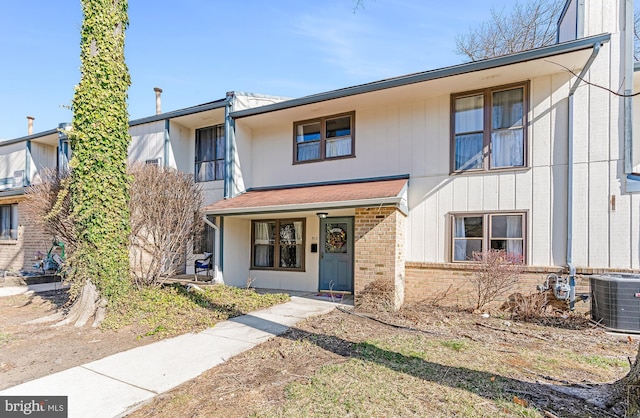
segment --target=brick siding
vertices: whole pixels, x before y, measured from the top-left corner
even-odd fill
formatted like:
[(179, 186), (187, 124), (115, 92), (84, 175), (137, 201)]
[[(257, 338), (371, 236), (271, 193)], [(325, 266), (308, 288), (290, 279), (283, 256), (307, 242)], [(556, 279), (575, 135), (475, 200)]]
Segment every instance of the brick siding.
[(398, 309), (402, 305), (404, 298), (404, 267), (405, 253), (404, 244), (405, 238), (404, 233), (406, 216), (393, 207), (375, 207), (373, 208), (357, 208), (355, 214), (354, 237), (355, 242), (354, 255), (354, 295), (357, 299), (367, 286), (378, 280), (387, 280), (393, 283), (395, 288), (394, 297), (395, 305)]
[[(425, 263), (407, 262), (405, 268), (406, 272), (405, 297), (405, 302), (416, 302), (420, 301), (435, 302), (443, 306), (455, 306), (466, 308), (473, 306), (475, 300), (472, 286), (469, 279), (473, 274), (473, 266), (468, 264), (442, 263)], [(544, 267), (526, 266), (517, 286), (498, 300), (495, 304), (500, 304), (505, 301), (509, 294), (517, 292), (526, 295), (537, 292), (536, 286), (544, 283), (549, 273), (562, 273), (566, 276), (566, 272), (560, 272), (561, 267)], [(578, 271), (576, 278), (576, 294), (590, 294), (588, 271)], [(576, 309), (582, 312), (589, 311), (590, 303), (576, 302)]]
[(1, 205), (18, 203), (18, 239), (5, 241), (0, 240), (0, 270), (5, 270), (17, 272), (21, 270), (28, 271), (33, 271), (38, 270), (32, 266), (36, 263), (36, 255), (38, 251), (45, 253), (49, 250), (52, 241), (52, 237), (44, 232), (40, 224), (30, 217), (25, 209), (24, 198), (13, 198), (0, 201)]

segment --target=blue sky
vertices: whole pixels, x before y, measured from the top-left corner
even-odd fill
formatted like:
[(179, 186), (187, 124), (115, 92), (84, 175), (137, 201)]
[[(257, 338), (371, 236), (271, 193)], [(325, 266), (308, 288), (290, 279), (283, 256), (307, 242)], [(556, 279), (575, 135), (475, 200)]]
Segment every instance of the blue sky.
[[(354, 0), (237, 0), (233, 1), (203, 0), (164, 1), (129, 0), (130, 25), (126, 37), (126, 58), (132, 79), (129, 95), (129, 112), (131, 120), (155, 114), (154, 86), (163, 88), (163, 111), (170, 111), (223, 98), (226, 92), (231, 90), (293, 97), (298, 97), (397, 76), (461, 63), (465, 58), (455, 54), (455, 37), (489, 17), (491, 5), (498, 9), (511, 7), (513, 0), (364, 0), (364, 7), (354, 11)], [(6, 139), (21, 137), (27, 134), (27, 114), (35, 117), (35, 133), (54, 128), (61, 122), (71, 121), (72, 115), (68, 107), (72, 101), (74, 88), (79, 80), (79, 44), (82, 15), (79, 0), (24, 0), (4, 2), (0, 19), (0, 137)]]

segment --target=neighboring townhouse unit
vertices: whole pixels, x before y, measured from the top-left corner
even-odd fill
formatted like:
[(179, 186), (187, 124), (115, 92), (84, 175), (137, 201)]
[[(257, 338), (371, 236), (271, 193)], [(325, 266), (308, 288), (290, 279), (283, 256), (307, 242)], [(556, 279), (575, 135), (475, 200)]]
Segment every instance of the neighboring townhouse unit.
[[(210, 203), (225, 197), (223, 174), (226, 172), (225, 163), (233, 159), (226, 155), (237, 151), (226, 148), (226, 117), (232, 109), (239, 109), (273, 103), (284, 100), (280, 97), (229, 92), (224, 99), (170, 112), (160, 113), (159, 94), (162, 90), (156, 89), (158, 114), (130, 122), (130, 132), (132, 139), (129, 151), (129, 162), (141, 162), (174, 168), (193, 174), (202, 187), (206, 203)], [(34, 218), (30, 219), (25, 203), (25, 191), (29, 185), (40, 181), (43, 170), (67, 167), (71, 152), (65, 130), (70, 128), (68, 124), (62, 122), (58, 128), (10, 140), (0, 142), (0, 271), (33, 271), (37, 255), (48, 251), (54, 238), (44, 233)], [(205, 229), (205, 239), (197, 240), (196, 253), (213, 252), (215, 225), (210, 222)], [(193, 272), (193, 252), (190, 247), (187, 252), (188, 261), (186, 271)], [(33, 119), (29, 117), (29, 129), (31, 132)]]
[[(380, 278), (393, 284), (396, 303), (444, 297), (443, 302), (468, 305), (473, 252), (495, 247), (522, 258), (527, 273), (521, 290), (532, 292), (548, 273), (561, 271), (579, 277), (601, 271), (639, 271), (640, 260), (640, 173), (640, 143), (632, 128), (640, 121), (636, 100), (616, 94), (633, 92), (634, 68), (632, 53), (633, 10), (624, 0), (568, 0), (560, 20), (557, 44), (511, 55), (383, 80), (295, 99), (232, 93), (222, 100), (132, 121), (130, 160), (157, 164), (192, 173), (205, 191), (205, 237), (187, 251), (186, 272), (192, 273), (192, 261), (204, 252), (215, 253), (215, 280), (240, 287), (253, 279), (255, 287), (307, 291), (337, 291), (358, 294)], [(0, 144), (0, 157), (17, 163), (0, 180), (19, 186), (19, 171), (24, 169), (24, 184), (34, 180), (40, 166), (53, 165), (64, 143), (53, 130)], [(20, 187), (0, 193), (0, 224), (9, 226), (9, 246), (24, 247), (20, 209)], [(10, 266), (28, 266), (29, 251), (24, 251)], [(35, 159), (34, 148), (50, 147)]]

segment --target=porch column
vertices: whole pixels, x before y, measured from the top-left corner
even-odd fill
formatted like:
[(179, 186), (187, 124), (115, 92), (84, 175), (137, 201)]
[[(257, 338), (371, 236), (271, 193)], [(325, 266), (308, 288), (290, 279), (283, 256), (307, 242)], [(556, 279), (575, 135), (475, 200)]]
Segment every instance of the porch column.
[(394, 309), (398, 309), (404, 301), (405, 257), (405, 224), (406, 216), (394, 207), (375, 207), (371, 208), (357, 208), (355, 212), (354, 239), (354, 295), (357, 305), (358, 297), (372, 287), (374, 282), (379, 281), (392, 289)]

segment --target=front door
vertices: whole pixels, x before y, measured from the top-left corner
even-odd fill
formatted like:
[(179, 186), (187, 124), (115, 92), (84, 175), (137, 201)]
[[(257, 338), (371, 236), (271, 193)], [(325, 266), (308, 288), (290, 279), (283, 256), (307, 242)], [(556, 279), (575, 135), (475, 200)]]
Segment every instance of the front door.
[(319, 291), (330, 291), (353, 292), (353, 248), (354, 244), (353, 235), (353, 218), (346, 217), (342, 218), (332, 218), (320, 219), (320, 259), (319, 272), (320, 274), (319, 285)]

